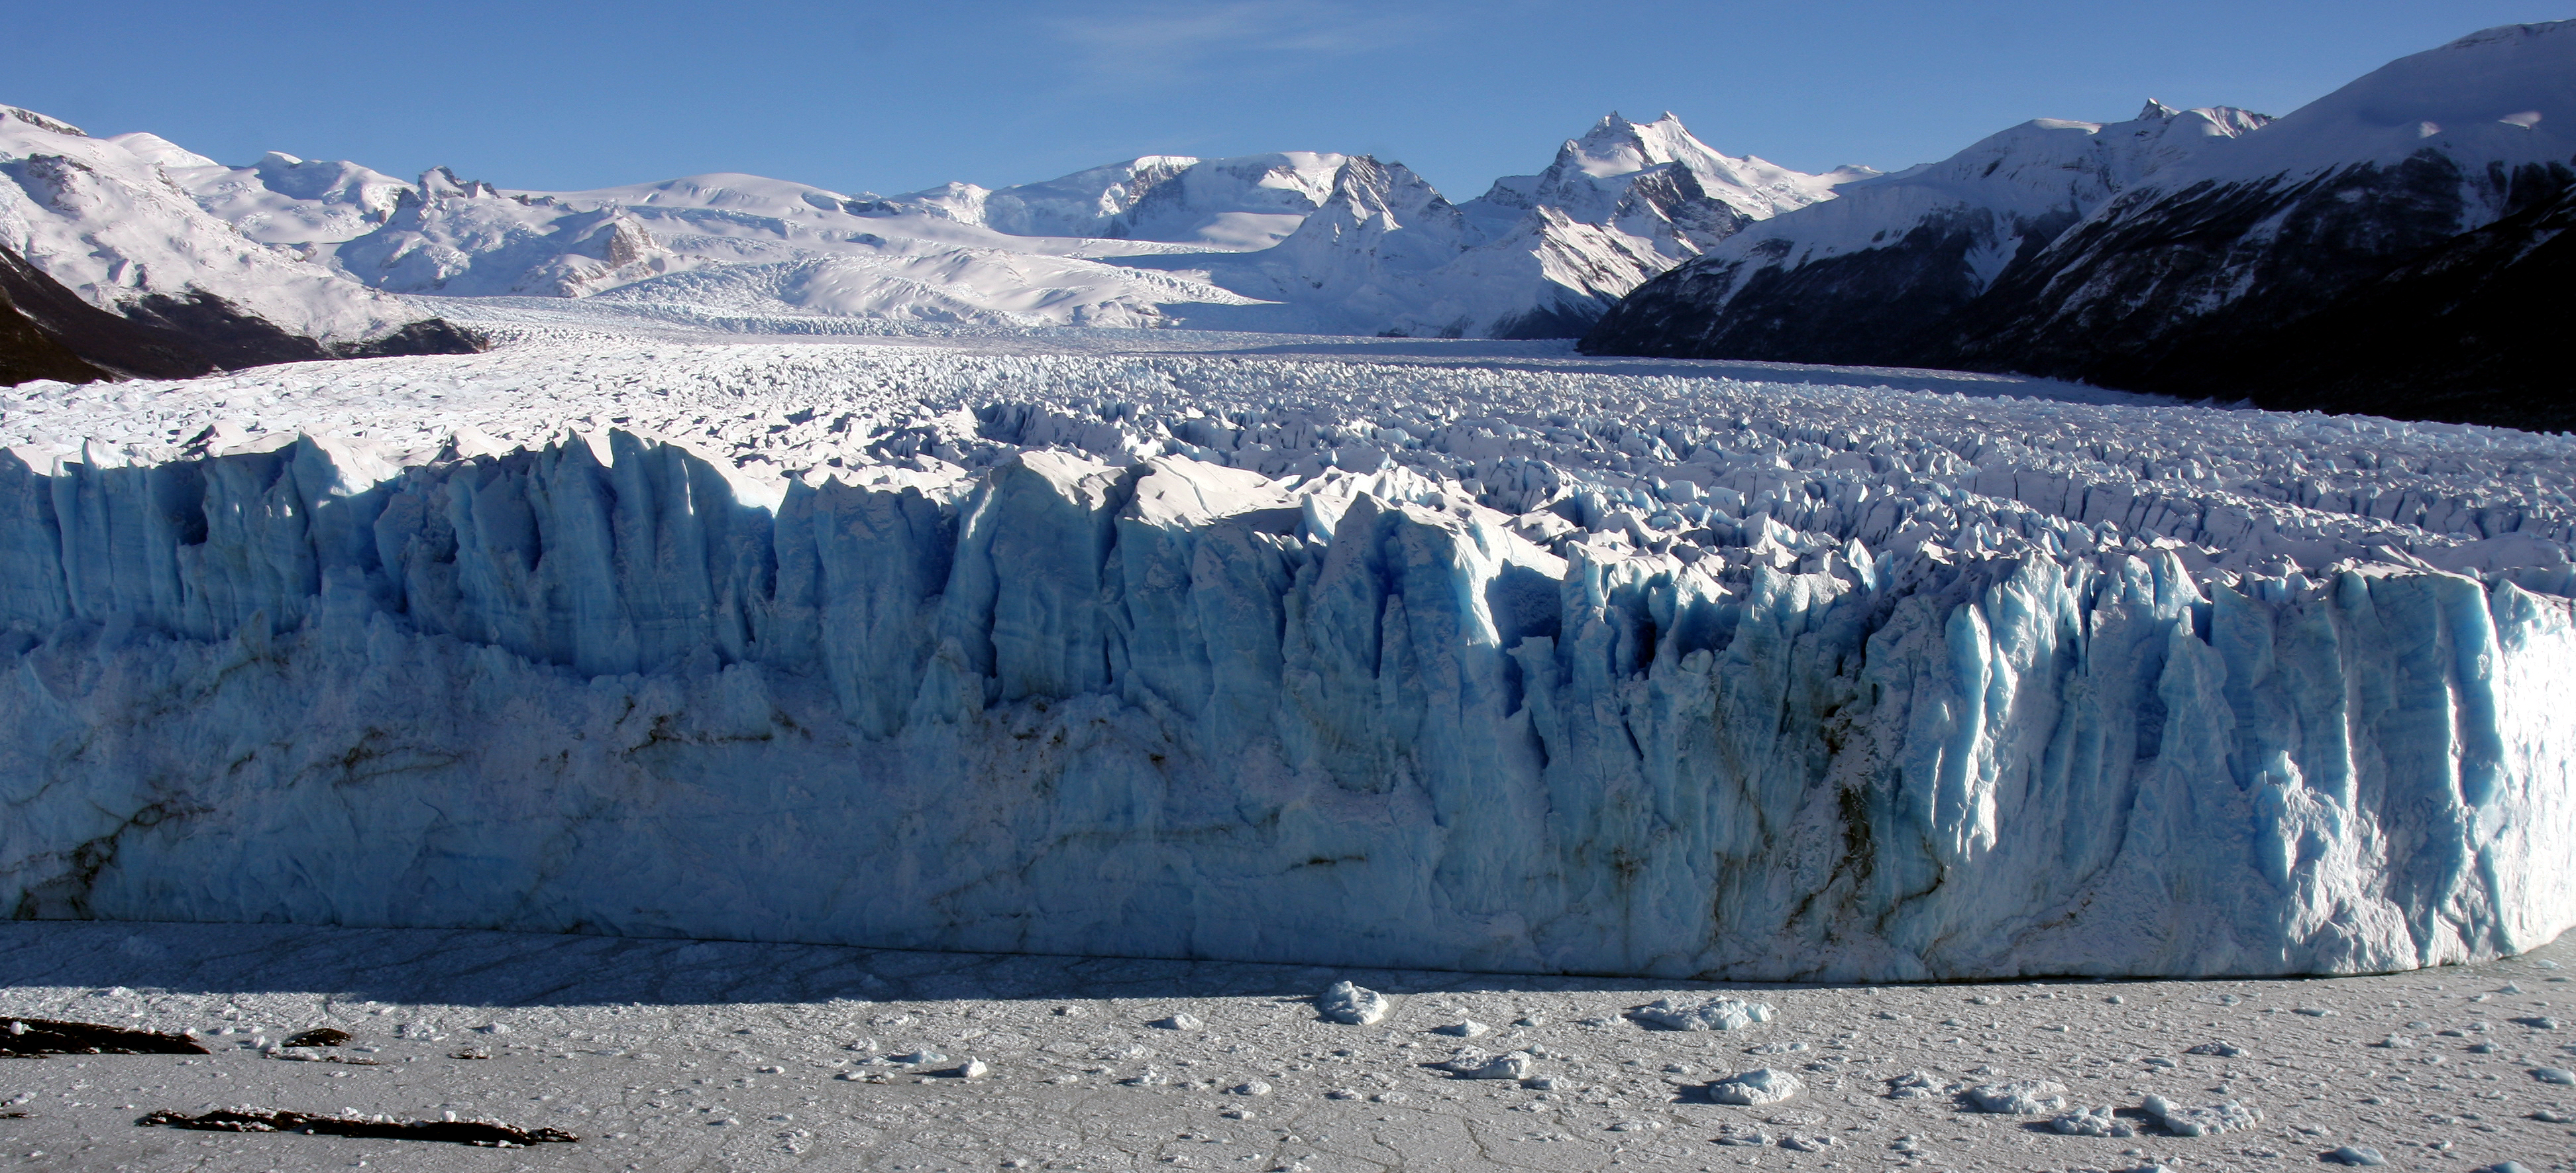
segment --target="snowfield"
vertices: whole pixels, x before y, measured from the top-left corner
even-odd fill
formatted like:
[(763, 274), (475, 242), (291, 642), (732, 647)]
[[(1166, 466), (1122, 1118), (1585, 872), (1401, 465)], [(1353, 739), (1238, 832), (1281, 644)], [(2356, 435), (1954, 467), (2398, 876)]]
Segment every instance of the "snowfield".
[(2576, 744), (2570, 439), (2494, 429), (2212, 409), (1995, 376), (1577, 358), (1560, 346), (1106, 331), (800, 339), (721, 334), (599, 310), (510, 324), (493, 302), (491, 354), (272, 367), (181, 383), (29, 384), (0, 393), (0, 652), (0, 895), (25, 916), (494, 928), (951, 949), (1690, 978), (1836, 980), (2375, 972), (2491, 958), (2547, 943), (2576, 919), (2569, 747)]

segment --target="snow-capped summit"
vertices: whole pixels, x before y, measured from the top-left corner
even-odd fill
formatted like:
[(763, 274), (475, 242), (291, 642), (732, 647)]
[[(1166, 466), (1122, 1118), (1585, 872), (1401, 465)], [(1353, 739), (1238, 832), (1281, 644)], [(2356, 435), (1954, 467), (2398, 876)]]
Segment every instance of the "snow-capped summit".
[(2038, 118), (1991, 135), (1947, 159), (1882, 176), (1846, 181), (1833, 188), (1836, 198), (1749, 225), (1607, 317), (1586, 346), (1671, 353), (1721, 352), (1779, 360), (1895, 363), (1912, 352), (1914, 333), (1981, 294), (2015, 257), (2044, 245), (2069, 226), (2155, 171), (2266, 123), (2265, 116), (2225, 106), (2181, 111), (2151, 100), (2138, 119), (2117, 124)]
[(1313, 152), (1285, 152), (1214, 159), (1154, 155), (1091, 168), (1052, 180), (994, 190), (959, 182), (877, 202), (865, 210), (882, 216), (921, 212), (1015, 236), (1146, 240), (1238, 249), (1266, 248), (1286, 236), (1327, 197), (1347, 156)]
[(2576, 160), (2576, 20), (2499, 26), (2394, 61), (2281, 118), (2261, 136), (2232, 149), (2210, 153), (2193, 167), (2173, 172), (2169, 186), (2178, 189), (2203, 179), (2242, 180), (2307, 175), (2359, 165), (2390, 166), (2432, 152), (2474, 168)]
[(1476, 203), (1500, 209), (1557, 208), (1572, 219), (1593, 223), (1608, 223), (1638, 177), (1666, 167), (1688, 171), (1702, 197), (1736, 212), (1739, 225), (1830, 198), (1835, 184), (1876, 173), (1863, 168), (1824, 177), (1785, 169), (1754, 156), (1730, 157), (1700, 142), (1670, 111), (1648, 124), (1635, 124), (1613, 111), (1580, 138), (1565, 141), (1551, 167), (1538, 175), (1500, 178)]
[(1355, 290), (1388, 275), (1424, 273), (1448, 262), (1477, 241), (1463, 214), (1431, 185), (1400, 162), (1382, 162), (1364, 154), (1346, 161), (1338, 170), (1329, 195), (1288, 238), (1260, 256), (1265, 271), (1276, 274), (1283, 294), (1293, 294), (1296, 282), (1327, 290)]
[(113, 140), (160, 166), (168, 177), (192, 194), (200, 205), (261, 243), (294, 247), (336, 243), (367, 233), (388, 220), (411, 184), (351, 162), (307, 160), (274, 150), (246, 167), (227, 167), (153, 135), (138, 133), (118, 136)]
[[(1363, 156), (1344, 162), (1320, 207), (1274, 248), (1235, 257), (1198, 259), (1217, 283), (1278, 306), (1201, 313), (1196, 320), (1243, 328), (1490, 337), (1573, 337), (1638, 283), (1780, 210), (1832, 199), (1836, 185), (1876, 174), (1857, 167), (1815, 177), (1753, 158), (1727, 156), (1698, 141), (1671, 113), (1641, 126), (1612, 113), (1578, 139), (1565, 140), (1551, 166), (1538, 174), (1504, 177), (1477, 199), (1454, 205), (1406, 168)], [(1178, 259), (1139, 257), (1126, 263), (1170, 268)]]

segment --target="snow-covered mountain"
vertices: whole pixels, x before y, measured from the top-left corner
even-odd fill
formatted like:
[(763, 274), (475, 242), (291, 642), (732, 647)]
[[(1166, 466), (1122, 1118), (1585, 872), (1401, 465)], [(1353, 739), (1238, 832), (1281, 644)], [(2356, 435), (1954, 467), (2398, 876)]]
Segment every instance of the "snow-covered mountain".
[[(614, 289), (624, 301), (669, 303), (708, 315), (744, 311), (1003, 325), (1159, 325), (1168, 321), (1163, 307), (1202, 302), (1237, 304), (1247, 299), (1186, 277), (1104, 264), (1085, 254), (1164, 249), (1172, 246), (1012, 236), (951, 208), (916, 200), (905, 205), (752, 175), (714, 174), (580, 192), (518, 192), (435, 168), (415, 183), (383, 183), (376, 172), (347, 163), (276, 165), (276, 154), (251, 168), (196, 167), (176, 174), (211, 212), (243, 217), (246, 230), (380, 290), (418, 295), (583, 297)], [(316, 182), (323, 171), (346, 179)]]
[(2266, 117), (2226, 106), (2180, 111), (2151, 100), (2136, 119), (2113, 124), (2039, 118), (1997, 133), (1943, 161), (1841, 186), (1837, 200), (1751, 226), (1629, 300), (1584, 343), (1603, 352), (1744, 356), (1787, 361), (1914, 365), (1941, 322), (1978, 297), (2018, 258), (2041, 249), (2072, 225), (2160, 169), (2266, 124)]
[[(2548, 336), (2505, 328), (2490, 310), (2521, 320), (2503, 290), (2547, 287), (2566, 262), (2553, 242), (2576, 171), (2576, 21), (2494, 28), (2395, 62), (2271, 123), (2219, 108), (2088, 130), (2082, 124), (2030, 123), (1936, 166), (1844, 188), (1841, 200), (1782, 217), (1639, 290), (1585, 340), (1594, 352), (1950, 366), (2043, 373), (2135, 389), (2253, 399), (2262, 403), (2564, 427), (2576, 423)], [(2041, 141), (2074, 133), (2093, 143), (2148, 129), (2161, 124), (2149, 150), (2104, 154), (2128, 164), (2062, 177)], [(2417, 279), (2447, 273), (2442, 293)], [(2399, 391), (2388, 373), (2415, 372)]]
[[(411, 352), (469, 347), (471, 341), (402, 301), (252, 238), (175, 183), (167, 167), (194, 168), (205, 162), (156, 139), (128, 142), (93, 138), (67, 123), (13, 107), (0, 107), (0, 258), (11, 262), (8, 291), (17, 330), (47, 335), (99, 369), (156, 374), (186, 373), (345, 354)], [(316, 183), (282, 177), (292, 169), (274, 155), (257, 167), (281, 174), (277, 183), (348, 192), (347, 176)], [(53, 295), (54, 287), (124, 325), (98, 323)], [(125, 338), (103, 351), (83, 353), (94, 341)], [(243, 206), (240, 216), (255, 219), (264, 210)]]
[[(2380, 392), (2365, 403), (2301, 375), (2310, 355), (2287, 327), (2341, 306), (2408, 269), (2498, 264), (2477, 233), (2523, 214), (2535, 248), (2555, 237), (2546, 208), (2564, 204), (2576, 182), (2576, 20), (2490, 29), (2390, 64), (2240, 140), (2156, 175), (2005, 277), (1967, 320), (1953, 352), (1958, 362), (2071, 375), (2118, 386), (2254, 397), (2259, 402), (2341, 409), (2434, 411), (2436, 394), (2460, 409), (2441, 414), (2492, 421), (2518, 404), (2543, 408), (2520, 423), (2561, 428), (2576, 424), (2558, 331), (2519, 336), (2473, 315), (2420, 320), (2364, 341)], [(2518, 355), (2526, 375), (2500, 384), (2490, 372), (2455, 371), (2399, 390), (2386, 378), (2386, 368), (2460, 350)], [(2544, 265), (2556, 252), (2512, 259)]]
[(1265, 248), (1286, 236), (1328, 196), (1347, 155), (1310, 152), (1289, 152), (1204, 160), (1185, 156), (1149, 156), (1089, 169), (1046, 182), (990, 190), (959, 182), (878, 202), (866, 209), (872, 214), (889, 215), (923, 212), (1017, 236), (1153, 240), (1246, 249)]
[[(1876, 173), (1849, 167), (1823, 177), (1795, 172), (1753, 157), (1727, 157), (1695, 139), (1672, 113), (1640, 125), (1612, 113), (1579, 139), (1566, 141), (1543, 173), (1502, 178), (1479, 198), (1454, 205), (1407, 168), (1364, 156), (1345, 162), (1321, 208), (1271, 250), (1201, 261), (1215, 282), (1278, 306), (1202, 314), (1198, 320), (1250, 328), (1469, 337), (1573, 337), (1640, 283), (1757, 221), (1831, 198), (1836, 185)], [(1139, 258), (1134, 264), (1179, 264)]]
[(1455, 205), (1402, 165), (1365, 156), (1295, 152), (1211, 159), (1149, 155), (1038, 183), (994, 189), (959, 183), (888, 198), (730, 173), (582, 192), (513, 191), (437, 169), (408, 184), (361, 166), (273, 154), (248, 167), (224, 167), (147, 134), (121, 138), (245, 233), (385, 291), (446, 296), (588, 296), (604, 292), (711, 313), (744, 311), (989, 324), (1189, 325), (1267, 330), (1521, 337), (1574, 336), (1637, 284), (1763, 218), (1830, 198), (1836, 184), (1875, 173), (1856, 168), (1816, 177), (1710, 149), (1669, 113), (1645, 125), (1609, 115), (1537, 173), (1503, 178), (1481, 197)]

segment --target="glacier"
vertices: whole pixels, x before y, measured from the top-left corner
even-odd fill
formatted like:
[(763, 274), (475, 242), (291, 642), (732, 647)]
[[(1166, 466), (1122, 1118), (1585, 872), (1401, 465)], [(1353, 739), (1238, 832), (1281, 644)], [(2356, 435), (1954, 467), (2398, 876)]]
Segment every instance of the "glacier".
[(0, 389), (0, 893), (18, 916), (486, 928), (956, 949), (1735, 979), (1865, 980), (2374, 972), (2469, 961), (2536, 947), (2576, 921), (2576, 826), (2573, 440), (2507, 430), (2194, 407), (2013, 378), (1616, 360), (1416, 342), (1301, 355), (1212, 336), (1205, 352), (1013, 351), (974, 340), (722, 343), (532, 329), (485, 354), (267, 368), (212, 379)]

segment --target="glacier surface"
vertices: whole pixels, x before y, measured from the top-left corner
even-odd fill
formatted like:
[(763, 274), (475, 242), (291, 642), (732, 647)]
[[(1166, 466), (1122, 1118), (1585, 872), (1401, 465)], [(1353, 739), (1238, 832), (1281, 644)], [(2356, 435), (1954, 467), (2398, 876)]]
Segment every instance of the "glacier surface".
[(2082, 389), (2008, 378), (1625, 361), (1426, 343), (1329, 353), (1034, 353), (998, 346), (622, 338), (547, 327), (479, 355), (269, 368), (201, 380), (0, 390), (0, 894), (20, 916), (444, 926), (1547, 972), (1798, 979), (2381, 971), (2491, 957), (2545, 943), (2576, 917), (2568, 746), (2576, 743), (2570, 439), (2503, 430), (2050, 397)]

